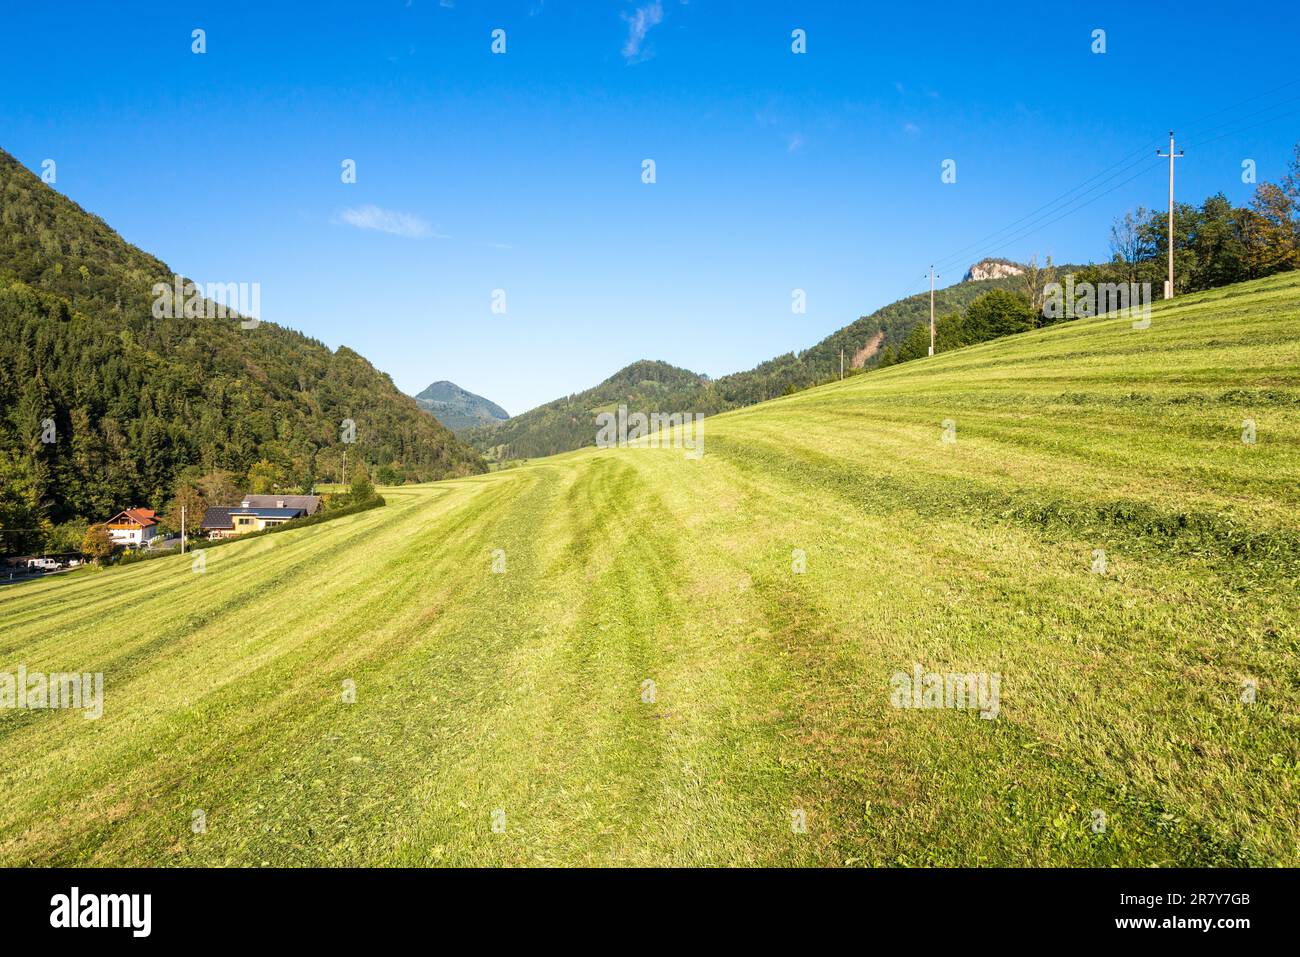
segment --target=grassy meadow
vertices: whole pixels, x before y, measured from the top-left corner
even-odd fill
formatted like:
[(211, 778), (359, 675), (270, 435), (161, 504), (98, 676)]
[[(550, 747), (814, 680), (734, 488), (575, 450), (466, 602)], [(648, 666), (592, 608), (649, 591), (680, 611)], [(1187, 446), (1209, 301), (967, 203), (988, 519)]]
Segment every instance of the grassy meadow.
[[(202, 574), (184, 556), (0, 589), (0, 670), (103, 671), (104, 716), (91, 722), (75, 711), (0, 710), (0, 865), (1300, 865), (1300, 274), (1292, 274), (1158, 303), (1148, 330), (1123, 319), (1086, 319), (883, 370), (706, 420), (703, 458), (670, 449), (586, 449), (475, 478), (383, 489), (387, 507), (209, 551)], [(891, 707), (891, 674), (924, 670), (1000, 674), (1000, 714)], [(1244, 420), (1256, 422), (1256, 442), (1242, 441)]]

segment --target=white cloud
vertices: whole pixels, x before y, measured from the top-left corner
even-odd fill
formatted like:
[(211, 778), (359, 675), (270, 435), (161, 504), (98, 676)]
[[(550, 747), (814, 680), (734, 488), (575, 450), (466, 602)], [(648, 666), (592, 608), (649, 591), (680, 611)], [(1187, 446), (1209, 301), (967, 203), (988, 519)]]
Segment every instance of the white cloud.
[(661, 22), (663, 18), (662, 4), (658, 0), (637, 8), (632, 15), (622, 14), (622, 18), (629, 24), (629, 33), (621, 52), (625, 59), (632, 63), (641, 58), (641, 45), (650, 29)]
[(425, 220), (413, 214), (390, 210), (373, 205), (365, 205), (343, 210), (336, 221), (362, 229), (375, 230), (408, 238), (424, 238), (437, 235), (433, 227)]
[(787, 138), (787, 152), (793, 153), (801, 149), (805, 143), (805, 139), (803, 135), (799, 133), (795, 133)]
[(920, 133), (920, 127), (911, 122), (906, 122), (903, 127), (904, 131), (913, 135)]

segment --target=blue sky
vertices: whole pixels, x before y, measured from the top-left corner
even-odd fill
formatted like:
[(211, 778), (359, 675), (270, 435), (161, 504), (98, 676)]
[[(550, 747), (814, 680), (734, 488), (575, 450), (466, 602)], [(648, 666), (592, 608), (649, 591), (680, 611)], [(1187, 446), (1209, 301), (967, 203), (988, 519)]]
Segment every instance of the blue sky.
[[(982, 254), (1104, 260), (1111, 218), (1133, 206), (1164, 207), (1167, 169), (1153, 154), (1172, 126), (1189, 153), (1178, 165), (1178, 197), (1198, 201), (1217, 190), (1245, 203), (1241, 160), (1256, 159), (1260, 179), (1278, 179), (1300, 130), (1300, 95), (1292, 55), (1300, 21), (1296, 8), (1185, 3), (1054, 5), (660, 2), (403, 0), (336, 3), (8, 3), (0, 27), (0, 145), (34, 170), (55, 158), (58, 189), (178, 271), (204, 282), (260, 282), (263, 318), (363, 353), (408, 393), (447, 378), (516, 412), (588, 387), (637, 358), (659, 358), (715, 377), (812, 344), (857, 317), (923, 286), (928, 263), (948, 259), (940, 284), (954, 281)], [(1099, 173), (1061, 218), (978, 242)], [(791, 30), (806, 30), (807, 53), (791, 53)], [(806, 289), (807, 313), (791, 312), (791, 290)], [(342, 160), (356, 160), (357, 183), (341, 183)], [(206, 30), (207, 53), (191, 53), (193, 29)], [(491, 53), (493, 29), (506, 30), (506, 54)], [(493, 289), (506, 290), (506, 314), (491, 312)], [(941, 183), (943, 160), (956, 160), (957, 182)], [(1106, 30), (1106, 53), (1091, 53), (1093, 30)], [(656, 161), (656, 183), (641, 182), (645, 158)]]

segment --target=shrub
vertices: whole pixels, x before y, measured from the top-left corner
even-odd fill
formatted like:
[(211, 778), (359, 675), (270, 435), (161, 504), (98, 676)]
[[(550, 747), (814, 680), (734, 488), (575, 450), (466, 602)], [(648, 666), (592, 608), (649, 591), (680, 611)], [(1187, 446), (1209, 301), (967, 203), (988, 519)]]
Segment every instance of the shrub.
[(971, 344), (1031, 330), (1037, 325), (1036, 317), (1028, 301), (1021, 296), (998, 288), (983, 294), (975, 299), (968, 308), (965, 321), (965, 336)]

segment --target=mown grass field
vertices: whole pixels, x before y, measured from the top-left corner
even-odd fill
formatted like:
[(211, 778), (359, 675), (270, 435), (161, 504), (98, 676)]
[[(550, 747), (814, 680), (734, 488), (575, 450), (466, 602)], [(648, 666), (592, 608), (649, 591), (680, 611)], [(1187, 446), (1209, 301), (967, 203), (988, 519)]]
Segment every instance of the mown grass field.
[[(679, 450), (585, 450), (472, 479), (384, 490), (387, 508), (212, 550), (201, 575), (183, 557), (0, 590), (0, 669), (103, 671), (106, 703), (100, 721), (57, 710), (0, 712), (0, 863), (164, 865), (1300, 865), (1300, 838), (1300, 277), (1294, 274), (1159, 304), (1146, 331), (1120, 319), (1084, 320), (877, 372), (708, 420), (704, 458), (692, 462)], [(928, 671), (999, 672), (1002, 701), (995, 721), (968, 710), (899, 710), (890, 705), (890, 676), (920, 663)], [(942, 420), (954, 420), (956, 442), (941, 442)], [(1243, 420), (1255, 420), (1257, 442), (1242, 442)], [(205, 811), (206, 833), (192, 833), (193, 810)], [(1095, 549), (1106, 552), (1106, 574), (1093, 573)], [(806, 812), (806, 833), (791, 828), (795, 809)], [(345, 680), (355, 681), (356, 703), (342, 701)]]

